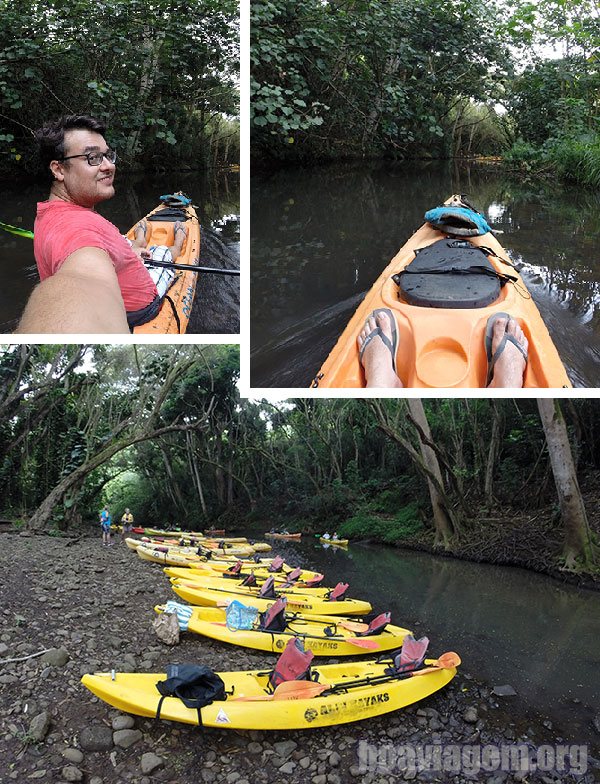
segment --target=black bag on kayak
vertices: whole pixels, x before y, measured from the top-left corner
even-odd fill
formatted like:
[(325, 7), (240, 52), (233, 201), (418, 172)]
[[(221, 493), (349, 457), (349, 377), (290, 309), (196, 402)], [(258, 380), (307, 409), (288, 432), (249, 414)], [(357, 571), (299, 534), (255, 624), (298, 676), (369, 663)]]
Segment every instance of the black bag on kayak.
[(201, 708), (215, 701), (226, 700), (225, 685), (222, 679), (211, 669), (207, 665), (175, 664), (167, 666), (167, 680), (157, 682), (156, 687), (161, 695), (156, 712), (156, 719), (160, 718), (161, 707), (165, 697), (178, 697), (189, 708), (197, 709), (198, 715), (198, 724), (202, 726)]
[(416, 257), (403, 271), (392, 276), (399, 289), (399, 294), (411, 305), (434, 308), (479, 308), (484, 307), (498, 300), (502, 287), (509, 281), (516, 281), (516, 277), (499, 273), (487, 257), (494, 254), (490, 249), (473, 245), (467, 240), (441, 239), (426, 247), (415, 250)]

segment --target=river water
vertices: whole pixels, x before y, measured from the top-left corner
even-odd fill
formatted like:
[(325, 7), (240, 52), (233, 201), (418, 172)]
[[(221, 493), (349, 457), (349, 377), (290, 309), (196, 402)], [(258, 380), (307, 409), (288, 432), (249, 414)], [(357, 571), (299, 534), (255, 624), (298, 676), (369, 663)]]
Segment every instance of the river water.
[(590, 722), (600, 709), (600, 594), (583, 590), (522, 569), (467, 562), (378, 545), (351, 544), (347, 550), (322, 545), (313, 537), (305, 537), (301, 543), (278, 542), (275, 550), (293, 564), (299, 564), (325, 574), (327, 586), (342, 581), (350, 584), (349, 595), (370, 601), (375, 611), (392, 611), (392, 622), (412, 630), (416, 637), (429, 636), (431, 654), (453, 651), (460, 653), (465, 673), (490, 685), (512, 685), (518, 696), (500, 700), (505, 708), (521, 715), (528, 707), (551, 719), (564, 733), (568, 742), (597, 742), (597, 735)]
[[(115, 197), (98, 206), (98, 212), (111, 221), (124, 233), (137, 221), (157, 205), (160, 195), (181, 190), (189, 195), (197, 207), (201, 227), (209, 230), (201, 241), (201, 264), (205, 266), (239, 268), (239, 174), (232, 172), (221, 172), (210, 178), (196, 173), (158, 173), (154, 176), (121, 174), (117, 172)], [(13, 331), (33, 288), (39, 280), (33, 254), (32, 242), (0, 230), (0, 331), (5, 333)], [(194, 305), (188, 329), (190, 333), (239, 333), (239, 278), (205, 274), (199, 277)], [(46, 183), (31, 183), (18, 188), (14, 183), (0, 182), (0, 221), (32, 230), (37, 202), (47, 199), (48, 187)]]
[(517, 264), (546, 323), (574, 386), (597, 387), (600, 381), (600, 195), (591, 191), (514, 183), (494, 170), (458, 168), (437, 163), (378, 162), (289, 169), (252, 178), (251, 212), (251, 380), (254, 387), (306, 387), (314, 377), (361, 300), (387, 263), (423, 220), (424, 211), (441, 203), (450, 193), (463, 193), (486, 215), (493, 228), (503, 231), (499, 238)]

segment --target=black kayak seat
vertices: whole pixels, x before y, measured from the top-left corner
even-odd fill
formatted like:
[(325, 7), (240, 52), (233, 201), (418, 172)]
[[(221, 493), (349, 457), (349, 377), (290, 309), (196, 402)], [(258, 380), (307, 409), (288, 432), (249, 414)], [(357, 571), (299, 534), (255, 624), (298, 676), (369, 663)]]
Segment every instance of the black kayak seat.
[(502, 287), (508, 278), (499, 274), (493, 266), (488, 257), (489, 250), (474, 246), (466, 240), (442, 239), (428, 246), (415, 251), (416, 257), (403, 271), (392, 276), (393, 280), (399, 287), (399, 295), (411, 305), (434, 308), (469, 309), (485, 307), (498, 300)]
[(188, 219), (188, 215), (182, 210), (178, 208), (165, 207), (165, 208), (158, 210), (147, 217), (147, 220), (158, 222), (166, 222), (185, 221)]

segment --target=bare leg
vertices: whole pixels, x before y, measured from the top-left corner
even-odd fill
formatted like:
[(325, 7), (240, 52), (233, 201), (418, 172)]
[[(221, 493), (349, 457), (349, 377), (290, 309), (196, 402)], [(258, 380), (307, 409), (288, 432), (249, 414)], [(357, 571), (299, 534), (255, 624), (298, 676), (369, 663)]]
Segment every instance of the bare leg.
[(144, 219), (138, 223), (134, 230), (134, 240), (132, 244), (132, 248), (145, 248), (147, 245), (147, 241), (146, 237), (147, 233), (147, 223), (145, 219)]
[(169, 247), (173, 261), (174, 261), (181, 255), (188, 231), (184, 223), (177, 221), (174, 226), (174, 244)]
[[(402, 383), (393, 369), (391, 352), (381, 339), (374, 337), (367, 346), (362, 356), (362, 363), (365, 370), (366, 384), (367, 388), (402, 388)], [(374, 316), (369, 317), (357, 339), (359, 352), (368, 337), (378, 326), (388, 339), (392, 341), (392, 326), (388, 315), (383, 311)]]
[[(492, 380), (488, 386), (490, 388), (522, 388), (526, 362), (525, 358), (514, 344), (507, 340), (503, 350), (495, 364)], [(528, 346), (528, 340), (515, 319), (508, 320), (504, 318), (498, 318), (493, 327), (492, 336), (492, 356), (494, 355), (506, 332), (514, 337), (526, 353)]]

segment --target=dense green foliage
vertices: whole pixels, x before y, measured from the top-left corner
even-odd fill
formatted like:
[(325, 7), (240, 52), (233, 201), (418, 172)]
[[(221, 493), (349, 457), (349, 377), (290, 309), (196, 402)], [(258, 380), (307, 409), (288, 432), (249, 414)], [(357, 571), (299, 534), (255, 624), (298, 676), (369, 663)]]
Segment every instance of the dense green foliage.
[(506, 3), (454, 1), (442, 4), (427, 0), (324, 0), (311, 0), (299, 5), (287, 0), (255, 0), (251, 6), (252, 123), (254, 156), (257, 162), (266, 158), (296, 161), (368, 156), (423, 157), (453, 157), (500, 154), (509, 149), (508, 162), (526, 171), (557, 170), (560, 176), (595, 186), (600, 175), (598, 144), (600, 97), (598, 10), (593, 0), (544, 0), (535, 4), (518, 0)]
[[(249, 526), (261, 532), (274, 526), (309, 531), (337, 530), (342, 536), (376, 538), (389, 543), (435, 537), (426, 471), (419, 460), (419, 435), (405, 401), (297, 400), (280, 404), (239, 399), (237, 346), (192, 347), (68, 346), (11, 346), (0, 352), (0, 480), (3, 486), (2, 515), (31, 521), (50, 502), (46, 527), (95, 526), (99, 508), (106, 502), (118, 518), (129, 505), (138, 524), (177, 524), (191, 528)], [(545, 438), (535, 400), (429, 400), (424, 404), (442, 473), (444, 502), (455, 510), (455, 540), (467, 542), (486, 530), (488, 519), (508, 518), (541, 509), (559, 532), (561, 516), (551, 511), (557, 502)], [(581, 478), (596, 476), (600, 463), (600, 409), (596, 400), (575, 400), (564, 407)]]
[[(258, 0), (251, 5), (252, 120), (255, 152), (286, 158), (304, 159), (365, 155), (446, 155), (463, 131), (491, 116), (491, 108), (474, 121), (468, 117), (470, 101), (488, 105), (500, 95), (509, 63), (507, 54), (488, 18), (495, 13), (493, 3), (455, 1), (444, 5), (428, 0), (413, 2), (378, 0), (355, 0), (343, 2), (313, 0), (300, 4), (286, 0)], [(473, 29), (477, 30), (477, 46), (473, 45)]]
[(30, 132), (47, 120), (66, 113), (97, 115), (108, 122), (110, 142), (117, 148), (126, 166), (141, 168), (183, 165), (198, 169), (220, 164), (237, 162), (239, 126), (234, 120), (238, 105), (236, 81), (239, 63), (238, 30), (238, 4), (230, 0), (194, 0), (190, 4), (163, 0), (106, 0), (99, 4), (88, 0), (35, 2), (0, 0), (0, 151), (2, 167), (14, 171), (35, 169), (35, 156)]

